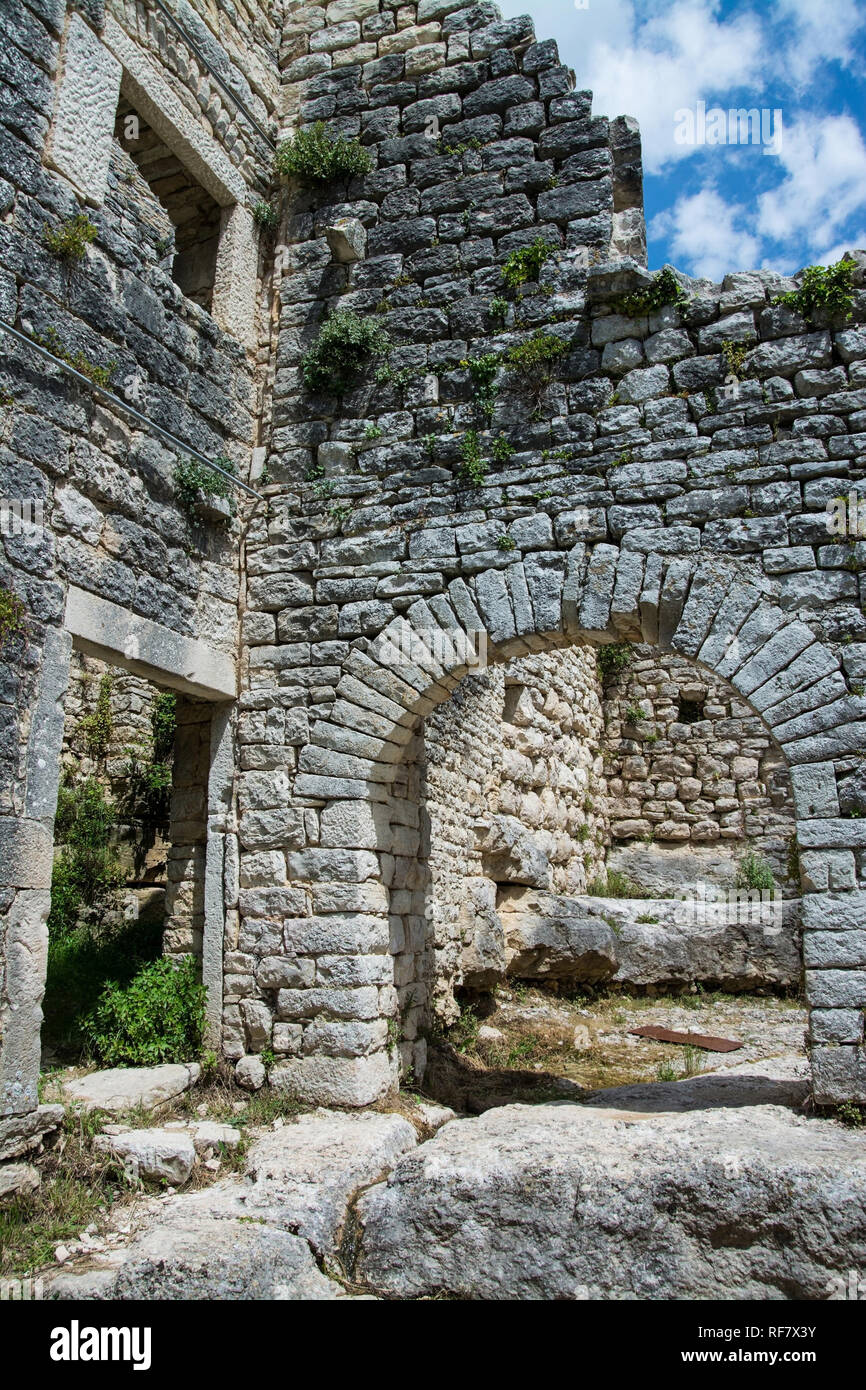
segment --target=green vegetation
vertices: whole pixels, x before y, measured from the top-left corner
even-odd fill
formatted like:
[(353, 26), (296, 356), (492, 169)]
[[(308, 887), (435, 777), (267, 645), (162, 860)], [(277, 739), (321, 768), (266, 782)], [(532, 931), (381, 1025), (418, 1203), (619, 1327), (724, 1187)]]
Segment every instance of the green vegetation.
[(199, 980), (198, 962), (194, 956), (186, 956), (179, 960), (165, 955), (142, 968), (125, 987), (111, 981), (106, 985), (86, 1026), (95, 1055), (103, 1065), (150, 1065), (191, 1061), (200, 1050), (204, 1026), (206, 990)]
[(737, 872), (736, 883), (738, 888), (744, 888), (753, 890), (770, 891), (776, 887), (773, 871), (767, 862), (759, 855), (753, 851), (748, 851), (740, 861)]
[(646, 893), (624, 873), (613, 869), (606, 869), (603, 875), (595, 879), (587, 887), (587, 894), (592, 896), (614, 898), (638, 898), (647, 897)]
[(666, 267), (654, 276), (649, 286), (642, 290), (636, 291), (619, 299), (615, 306), (617, 311), (628, 317), (634, 318), (651, 313), (669, 304), (677, 305), (687, 302), (688, 297), (678, 282), (674, 273), (670, 268)]
[(526, 377), (549, 379), (554, 361), (568, 352), (569, 346), (564, 340), (554, 335), (537, 330), (529, 340), (510, 349), (506, 356), (506, 364), (509, 369), (517, 372)]
[(151, 711), (152, 748), (140, 757), (141, 750), (129, 749), (129, 761), (125, 770), (127, 789), (122, 808), (125, 815), (143, 823), (145, 827), (167, 830), (169, 821), (173, 758), (176, 729), (176, 694), (172, 691), (163, 691), (156, 696)]
[[(204, 493), (207, 497), (228, 499), (230, 507), (230, 516), (234, 515), (234, 494), (230, 480), (194, 459), (180, 459), (174, 471), (173, 478), (179, 506), (191, 516), (195, 517), (199, 494)], [(233, 475), (236, 471), (233, 463), (225, 457), (219, 457), (215, 461), (220, 468)], [(229, 518), (225, 519), (224, 525), (229, 525)]]
[(862, 1109), (852, 1102), (843, 1102), (836, 1107), (834, 1118), (841, 1123), (849, 1127), (858, 1128), (864, 1124), (864, 1117)]
[(730, 340), (724, 340), (722, 344), (722, 354), (728, 374), (741, 380), (745, 373), (745, 359), (750, 349), (748, 344), (736, 344)]
[(380, 426), (374, 424), (370, 424), (364, 429), (363, 439), (370, 441), (375, 440), (381, 437), (383, 432)]
[(469, 371), (473, 387), (473, 399), (487, 422), (492, 417), (497, 391), (496, 392), (495, 380), (499, 367), (498, 354), (488, 353), (475, 358), (464, 361)]
[(56, 356), (87, 378), (95, 385), (107, 388), (117, 364), (114, 360), (104, 367), (96, 365), (81, 351), (70, 352), (61, 341), (56, 329), (50, 325), (43, 334), (34, 334), (35, 340), (40, 343)]
[(320, 184), (339, 178), (349, 178), (368, 173), (372, 166), (371, 156), (356, 139), (348, 140), (344, 136), (330, 137), (323, 122), (318, 120), (310, 129), (300, 131), (293, 137), (282, 142), (278, 148), (275, 158), (276, 171), (282, 176), (310, 184)]
[(625, 715), (626, 721), (633, 724), (646, 720), (648, 717), (644, 711), (639, 706), (631, 705), (626, 708)]
[(777, 296), (773, 302), (790, 306), (810, 322), (819, 312), (834, 318), (849, 319), (853, 306), (853, 292), (852, 277), (855, 266), (854, 260), (843, 259), (831, 266), (810, 266), (803, 271), (803, 281), (799, 289)]
[(26, 610), (22, 601), (12, 590), (0, 585), (0, 652), (1, 654), (8, 640), (20, 634), (23, 630)]
[(540, 236), (529, 245), (511, 253), (502, 267), (501, 274), (508, 288), (515, 289), (528, 281), (536, 281), (541, 267), (558, 248), (548, 243)]
[(48, 251), (69, 266), (79, 263), (85, 257), (87, 246), (95, 240), (98, 230), (85, 214), (81, 213), (64, 222), (58, 229), (45, 228), (43, 232), (43, 243)]
[(108, 750), (113, 729), (113, 720), (111, 710), (111, 696), (115, 677), (107, 671), (100, 679), (99, 690), (95, 707), (92, 713), (81, 720), (80, 727), (84, 735), (87, 753), (98, 762), (104, 759)]
[(603, 685), (612, 682), (630, 665), (633, 655), (631, 646), (626, 643), (615, 643), (602, 646), (598, 649), (596, 658), (599, 677)]
[(341, 395), (350, 387), (354, 379), (372, 358), (384, 357), (390, 350), (391, 342), (383, 327), (375, 318), (363, 317), (349, 309), (337, 309), (323, 324), (316, 342), (302, 357), (302, 373), (305, 384), (309, 391)]
[(481, 454), (478, 434), (476, 430), (467, 430), (461, 443), (461, 456), (459, 466), (459, 475), (475, 486), (480, 486), (486, 477), (488, 466)]
[(507, 463), (512, 456), (514, 451), (512, 446), (504, 433), (501, 433), (493, 442), (491, 450), (491, 454), (493, 459), (496, 463), (503, 464)]
[(492, 319), (496, 319), (504, 321), (508, 311), (508, 302), (504, 297), (496, 296), (491, 301), (489, 307), (489, 312)]
[(498, 549), (502, 551), (512, 551), (516, 548), (516, 544), (513, 538), (507, 534), (503, 534), (497, 538), (496, 544)]
[(258, 200), (253, 209), (253, 218), (257, 226), (264, 232), (272, 234), (277, 231), (280, 221), (280, 213), (271, 203), (265, 200)]

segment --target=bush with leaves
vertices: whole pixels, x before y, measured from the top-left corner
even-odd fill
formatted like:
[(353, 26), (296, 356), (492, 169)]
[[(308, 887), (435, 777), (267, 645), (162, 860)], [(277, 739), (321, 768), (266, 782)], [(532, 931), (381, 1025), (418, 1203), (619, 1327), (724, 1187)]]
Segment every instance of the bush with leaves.
[(372, 359), (386, 356), (391, 347), (390, 339), (378, 319), (370, 317), (363, 317), (350, 309), (336, 309), (323, 324), (316, 342), (303, 356), (301, 367), (305, 385), (310, 391), (341, 395), (350, 387), (357, 376)]
[(518, 249), (510, 254), (501, 269), (501, 276), (509, 288), (515, 289), (528, 281), (537, 281), (541, 267), (558, 248), (539, 237), (528, 246)]
[(626, 643), (614, 643), (601, 646), (597, 649), (596, 659), (599, 676), (603, 684), (613, 681), (628, 667), (633, 658), (632, 647)]
[(85, 214), (80, 213), (61, 224), (60, 228), (54, 229), (46, 227), (43, 232), (43, 243), (48, 251), (68, 265), (76, 264), (86, 256), (86, 247), (96, 239), (98, 229)]
[(284, 177), (294, 178), (304, 183), (320, 184), (339, 178), (349, 178), (365, 174), (372, 168), (371, 154), (355, 139), (349, 140), (342, 136), (333, 137), (329, 135), (323, 121), (318, 121), (311, 127), (282, 142), (278, 148), (275, 158), (276, 171)]
[(104, 759), (107, 754), (113, 730), (113, 717), (111, 707), (111, 700), (114, 678), (110, 672), (106, 672), (100, 679), (99, 690), (95, 707), (92, 712), (81, 720), (80, 727), (84, 735), (86, 748), (89, 755), (98, 761)]
[(200, 1050), (204, 1031), (206, 990), (199, 978), (199, 964), (193, 955), (179, 959), (164, 956), (141, 969), (125, 987), (112, 982), (107, 984), (87, 1024), (89, 1041), (98, 1060), (106, 1066), (150, 1066), (166, 1063), (182, 1063), (194, 1059)]
[(549, 379), (554, 363), (569, 350), (569, 346), (561, 337), (537, 330), (530, 339), (510, 349), (506, 356), (506, 366), (526, 378), (540, 378)]
[(473, 486), (481, 486), (487, 474), (488, 466), (481, 453), (479, 437), (477, 430), (469, 430), (464, 433), (460, 448), (459, 475)]
[(676, 305), (686, 302), (688, 297), (677, 279), (672, 269), (667, 266), (654, 276), (647, 287), (620, 298), (615, 305), (617, 311), (628, 317), (634, 318), (648, 314), (668, 305)]
[(773, 303), (786, 305), (794, 309), (811, 322), (820, 312), (831, 318), (850, 318), (853, 306), (853, 287), (852, 278), (855, 267), (854, 260), (843, 259), (829, 267), (817, 265), (804, 269), (802, 284), (798, 289), (776, 297)]

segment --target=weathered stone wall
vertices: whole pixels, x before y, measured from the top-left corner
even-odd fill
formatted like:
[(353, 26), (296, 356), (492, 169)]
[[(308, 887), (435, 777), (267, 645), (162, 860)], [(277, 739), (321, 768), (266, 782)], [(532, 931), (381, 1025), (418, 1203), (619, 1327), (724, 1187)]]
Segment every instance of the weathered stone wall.
[[(286, 75), (300, 82), (298, 118), (360, 137), (375, 159), (371, 174), (328, 190), (290, 190), (270, 457), (272, 512), (251, 524), (244, 636), (251, 711), (291, 712), (292, 740), (272, 729), (269, 756), (289, 783), (264, 792), (275, 838), (262, 845), (259, 809), (240, 822), (241, 864), (255, 856), (256, 885), (240, 891), (240, 934), (246, 945), (245, 984), (300, 1041), (271, 1079), (300, 1093), (356, 1103), (390, 1083), (394, 1065), (379, 1028), (393, 1013), (392, 979), (404, 994), (402, 1033), (417, 1070), (423, 1049), (413, 1041), (426, 1003), (416, 996), (424, 945), (424, 844), (410, 768), (419, 720), (446, 698), (468, 668), (460, 656), (413, 660), (401, 656), (401, 630), (486, 631), (497, 659), (578, 641), (632, 640), (679, 652), (728, 679), (766, 722), (794, 773), (803, 888), (844, 893), (856, 890), (861, 831), (838, 813), (833, 766), (864, 742), (859, 681), (866, 628), (848, 548), (828, 543), (824, 503), (860, 479), (864, 373), (862, 262), (851, 323), (808, 322), (772, 301), (795, 283), (772, 273), (731, 275), (720, 285), (682, 280), (689, 302), (629, 318), (617, 298), (647, 282), (638, 265), (599, 263), (619, 248), (614, 219), (622, 167), (640, 168), (629, 128), (595, 117), (550, 43), (537, 44), (526, 20), (500, 21), (490, 6), (363, 7), (311, 35), (297, 31)], [(846, 902), (806, 919), (806, 957), (813, 993), (818, 1094), (862, 1086), (862, 1030), (849, 1005), (866, 996), (860, 943), (841, 928), (851, 910)], [(396, 342), (384, 380), (372, 369), (342, 399), (313, 396), (303, 388), (299, 360), (336, 304), (379, 315)], [(538, 325), (564, 341), (549, 388), (530, 391), (503, 365), (489, 428), (477, 405), (466, 360), (525, 342)], [(559, 248), (501, 318), (492, 310), (507, 253), (540, 235)], [(486, 459), (501, 432), (514, 452), (473, 489), (459, 479), (460, 457), (474, 428)], [(354, 218), (366, 232), (366, 252), (354, 265), (335, 262), (323, 230), (338, 218)], [(738, 391), (724, 394), (726, 339), (746, 349)], [(278, 997), (263, 984), (278, 954), (294, 983)], [(352, 956), (335, 988), (330, 961), (341, 950)], [(841, 924), (838, 935), (817, 940), (813, 921)]]
[(659, 654), (637, 646), (631, 664), (605, 688), (605, 740), (610, 832), (613, 841), (650, 840), (657, 848), (714, 845), (720, 860), (739, 857), (749, 848), (769, 862), (778, 881), (788, 880), (795, 815), (792, 791), (784, 757), (757, 714), (729, 683), (676, 656)]
[[(189, 519), (178, 507), (171, 476), (177, 456), (125, 416), (4, 333), (0, 386), (3, 392), (0, 493), (5, 498), (42, 502), (46, 526), (33, 534), (3, 534), (0, 584), (23, 604), (24, 626), (3, 645), (0, 849), (0, 1117), (34, 1108), (53, 830), (71, 639), (87, 638), (144, 669), (166, 670), (170, 683), (231, 694), (237, 637), (239, 524), (224, 534)], [(43, 340), (58, 355), (110, 371), (110, 386), (154, 421), (211, 457), (228, 454), (245, 475), (256, 439), (253, 349), (219, 326), (239, 318), (223, 297), (217, 320), (181, 294), (162, 251), (160, 211), (129, 169), (129, 156), (111, 136), (119, 80), (139, 97), (149, 91), (156, 108), (177, 104), (181, 148), (193, 163), (195, 176), (222, 190), (224, 233), (240, 226), (227, 200), (253, 200), (270, 182), (269, 156), (239, 133), (192, 55), (178, 50), (148, 6), (118, 6), (107, 18), (97, 0), (67, 13), (63, 4), (15, 0), (0, 13), (0, 64), (6, 97), (0, 115), (0, 318)], [(43, 238), (83, 209), (98, 231), (79, 263), (65, 266), (47, 247)], [(264, 117), (274, 108), (277, 83), (263, 47), (246, 65), (272, 74), (253, 97)], [(211, 9), (222, 29), (262, 26), (264, 12), (235, 11), (235, 26)], [(104, 165), (87, 123), (96, 116), (107, 128)], [(255, 295), (255, 256), (240, 293)], [(270, 335), (269, 311), (262, 314), (263, 343)], [(210, 37), (211, 56), (219, 58), (218, 40)]]

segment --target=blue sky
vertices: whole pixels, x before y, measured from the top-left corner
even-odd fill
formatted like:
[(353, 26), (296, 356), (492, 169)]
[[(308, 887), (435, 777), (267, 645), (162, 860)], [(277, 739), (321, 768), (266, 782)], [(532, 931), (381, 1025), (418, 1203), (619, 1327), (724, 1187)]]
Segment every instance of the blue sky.
[[(557, 38), (561, 60), (575, 70), (578, 88), (593, 90), (595, 114), (637, 116), (642, 131), (650, 268), (669, 262), (690, 273), (720, 280), (729, 271), (766, 267), (790, 274), (807, 264), (835, 262), (846, 249), (866, 248), (866, 0), (587, 0), (498, 0), (505, 15), (532, 14), (538, 38)], [(757, 108), (768, 112), (765, 135), (776, 138), (777, 148), (731, 140), (727, 120), (717, 128), (724, 142), (700, 145), (682, 141), (689, 133), (683, 112), (696, 112), (701, 101), (707, 109)], [(781, 124), (771, 113), (782, 110)]]

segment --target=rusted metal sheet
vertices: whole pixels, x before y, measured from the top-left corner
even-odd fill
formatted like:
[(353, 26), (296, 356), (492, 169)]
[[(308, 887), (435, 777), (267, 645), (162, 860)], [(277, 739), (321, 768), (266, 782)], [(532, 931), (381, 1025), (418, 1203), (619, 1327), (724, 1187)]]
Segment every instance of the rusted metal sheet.
[(659, 1041), (683, 1045), (691, 1045), (705, 1050), (724, 1053), (740, 1049), (744, 1046), (743, 1042), (695, 1033), (682, 1033), (656, 1025), (649, 1025), (628, 1030), (631, 1034)]

